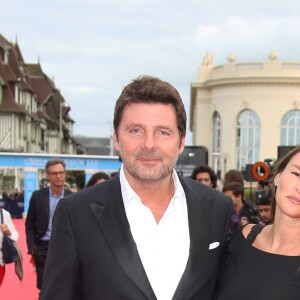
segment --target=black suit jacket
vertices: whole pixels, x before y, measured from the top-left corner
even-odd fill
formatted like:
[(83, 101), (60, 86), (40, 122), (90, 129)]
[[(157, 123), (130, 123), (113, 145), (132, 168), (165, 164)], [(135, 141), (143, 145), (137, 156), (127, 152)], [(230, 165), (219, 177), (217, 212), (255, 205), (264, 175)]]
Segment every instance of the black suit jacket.
[[(122, 199), (119, 175), (110, 180), (77, 193), (63, 199), (59, 203), (55, 213), (52, 234), (49, 247), (43, 285), (41, 293), (41, 300), (116, 300), (120, 299), (137, 300), (156, 299), (144, 269), (135, 243), (131, 234)], [(232, 204), (229, 198), (217, 191), (189, 178), (180, 178), (187, 200), (190, 237), (190, 253), (187, 265), (173, 298), (175, 300), (204, 299), (212, 299), (213, 292), (226, 233), (227, 225), (230, 219)], [(221, 246), (209, 251), (209, 245), (214, 242), (219, 242)]]
[[(27, 245), (28, 249), (28, 253), (32, 253), (35, 248), (35, 244), (39, 239), (45, 235), (49, 222), (50, 213), (49, 200), (49, 187), (48, 187), (33, 192), (30, 201), (25, 223), (26, 237)], [(64, 191), (64, 196), (70, 195), (72, 192), (66, 188)]]

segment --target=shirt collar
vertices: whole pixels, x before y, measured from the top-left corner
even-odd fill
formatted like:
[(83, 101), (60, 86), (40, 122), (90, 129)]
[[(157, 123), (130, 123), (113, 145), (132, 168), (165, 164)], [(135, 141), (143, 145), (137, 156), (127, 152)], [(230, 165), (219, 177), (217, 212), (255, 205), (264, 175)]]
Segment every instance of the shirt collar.
[[(141, 199), (140, 198), (137, 194), (132, 188), (128, 182), (125, 175), (124, 170), (123, 163), (120, 170), (120, 177), (121, 191), (124, 204), (125, 210), (130, 206), (131, 201), (135, 200), (141, 203)], [(184, 197), (184, 191), (181, 184), (175, 169), (173, 169), (172, 173), (172, 177), (174, 185), (174, 194), (172, 199), (171, 202), (174, 206), (176, 202), (177, 203), (182, 206), (183, 206)]]
[(59, 195), (55, 195), (52, 190), (50, 186), (49, 188), (49, 192), (51, 197), (60, 198), (64, 196), (64, 189), (62, 189), (61, 193)]

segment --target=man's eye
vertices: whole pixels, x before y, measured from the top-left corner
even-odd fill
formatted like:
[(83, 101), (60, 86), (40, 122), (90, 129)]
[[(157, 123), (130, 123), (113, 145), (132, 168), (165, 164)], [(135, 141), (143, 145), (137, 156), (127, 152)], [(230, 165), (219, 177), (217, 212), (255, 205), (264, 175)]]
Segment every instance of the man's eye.
[(157, 130), (157, 135), (160, 136), (169, 136), (170, 135), (169, 132), (163, 130), (159, 130), (158, 132)]
[(133, 128), (135, 129), (131, 129), (130, 132), (130, 133), (134, 135), (138, 135), (142, 133), (142, 130), (138, 128)]

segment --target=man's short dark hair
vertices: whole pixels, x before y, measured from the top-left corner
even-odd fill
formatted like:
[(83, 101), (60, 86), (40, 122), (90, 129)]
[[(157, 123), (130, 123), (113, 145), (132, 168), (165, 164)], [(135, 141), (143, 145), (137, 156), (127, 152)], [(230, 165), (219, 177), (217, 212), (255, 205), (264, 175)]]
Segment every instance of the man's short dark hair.
[(243, 185), (244, 185), (244, 180), (242, 172), (238, 171), (240, 170), (230, 169), (232, 170), (227, 171), (224, 176), (223, 181), (223, 183), (224, 185), (230, 182), (238, 182)]
[(217, 187), (217, 175), (215, 173), (209, 166), (205, 165), (201, 165), (199, 166), (194, 168), (193, 173), (192, 171), (191, 178), (195, 180), (196, 180), (196, 178), (197, 174), (202, 173), (207, 173), (209, 174), (213, 189)]
[(64, 161), (60, 159), (50, 159), (52, 160), (48, 160), (45, 166), (46, 171), (48, 172), (50, 166), (57, 165), (57, 164), (61, 164), (62, 165), (64, 169), (66, 169), (66, 165)]
[(244, 188), (242, 184), (238, 182), (229, 182), (224, 185), (222, 191), (223, 193), (227, 191), (232, 191), (234, 196), (236, 197), (240, 195), (242, 196), (242, 200), (243, 199), (244, 193)]
[(177, 90), (173, 86), (166, 82), (154, 77), (148, 76), (140, 76), (127, 85), (123, 90), (116, 103), (114, 114), (114, 118), (113, 123), (116, 134), (118, 137), (118, 131), (122, 116), (124, 110), (126, 106), (132, 103), (162, 104), (171, 104), (174, 108), (176, 112), (177, 126), (180, 136), (180, 137), (184, 137), (186, 134), (186, 118), (187, 120), (185, 109), (181, 98)]

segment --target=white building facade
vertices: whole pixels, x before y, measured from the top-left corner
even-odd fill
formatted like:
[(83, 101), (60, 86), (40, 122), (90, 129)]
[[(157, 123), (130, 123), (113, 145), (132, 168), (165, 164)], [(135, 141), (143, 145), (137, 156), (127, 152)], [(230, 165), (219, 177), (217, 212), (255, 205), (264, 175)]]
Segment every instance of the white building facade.
[(277, 159), (278, 153), (278, 146), (292, 146), (300, 144), (300, 62), (281, 62), (276, 53), (270, 53), (268, 61), (262, 62), (237, 63), (233, 55), (229, 56), (227, 64), (214, 66), (212, 54), (207, 53), (198, 69), (198, 78), (191, 85), (190, 128), (193, 133), (193, 145), (207, 146), (209, 154), (209, 164), (215, 171), (219, 171), (222, 175), (230, 169), (245, 170), (247, 165), (267, 159)]

